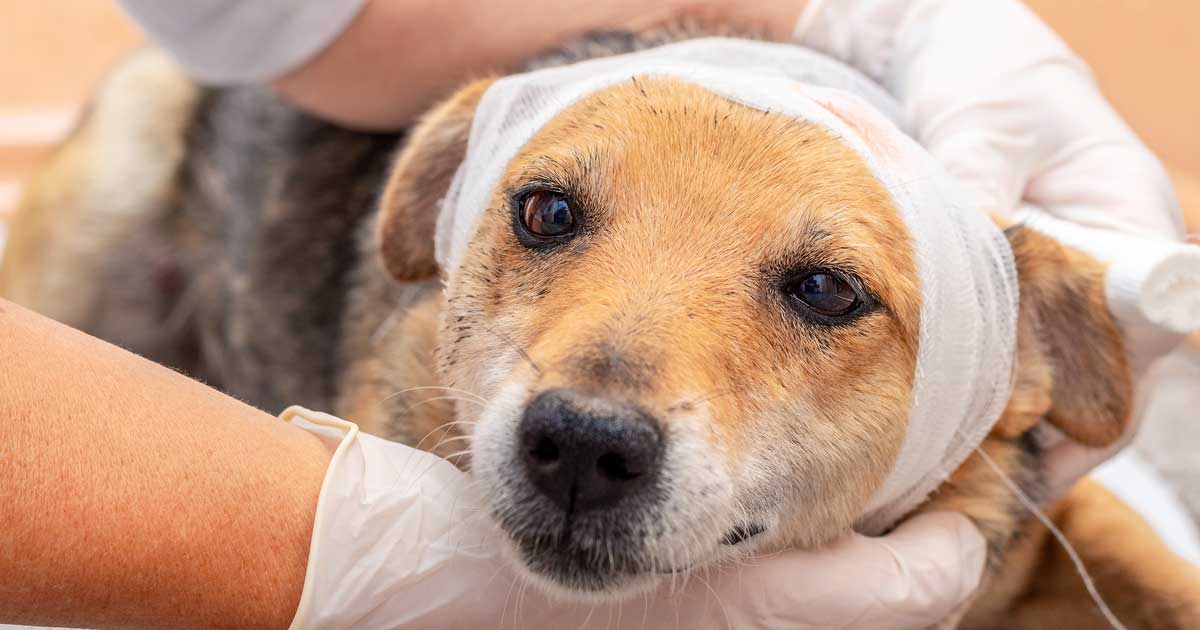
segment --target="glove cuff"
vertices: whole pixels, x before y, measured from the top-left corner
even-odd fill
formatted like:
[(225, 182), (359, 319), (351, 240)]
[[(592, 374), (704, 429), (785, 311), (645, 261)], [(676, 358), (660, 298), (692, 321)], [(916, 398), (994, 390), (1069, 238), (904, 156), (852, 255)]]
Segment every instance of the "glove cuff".
[(307, 623), (313, 604), (319, 548), (318, 542), (326, 528), (326, 521), (331, 510), (325, 509), (330, 494), (328, 490), (335, 473), (346, 458), (346, 454), (358, 436), (358, 425), (324, 413), (312, 411), (294, 404), (280, 414), (280, 419), (312, 433), (324, 442), (337, 444), (327, 468), (320, 492), (311, 535), (309, 552), (302, 595), (295, 614), (289, 627), (295, 629), (309, 627)]
[(340, 441), (328, 467), (317, 505), (304, 587), (291, 628), (378, 628), (409, 624), (413, 627), (459, 628), (489, 627), (486, 620), (503, 607), (507, 586), (479, 591), (494, 580), (515, 580), (500, 554), (499, 530), (482, 507), (484, 499), (475, 491), (466, 475), (449, 462), (433, 454), (360, 432), (353, 423), (298, 407), (290, 407), (280, 417), (329, 441)]

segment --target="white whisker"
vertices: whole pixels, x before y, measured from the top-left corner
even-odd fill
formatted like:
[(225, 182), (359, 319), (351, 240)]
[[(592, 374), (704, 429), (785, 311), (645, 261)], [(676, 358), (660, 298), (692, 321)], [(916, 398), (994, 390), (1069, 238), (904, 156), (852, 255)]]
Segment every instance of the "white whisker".
[(485, 398), (475, 393), (465, 389), (455, 387), (439, 386), (418, 386), (400, 390), (387, 396), (382, 400), (387, 400), (396, 396), (417, 391), (428, 390), (438, 390), (461, 394), (475, 398), (484, 403), (488, 402)]

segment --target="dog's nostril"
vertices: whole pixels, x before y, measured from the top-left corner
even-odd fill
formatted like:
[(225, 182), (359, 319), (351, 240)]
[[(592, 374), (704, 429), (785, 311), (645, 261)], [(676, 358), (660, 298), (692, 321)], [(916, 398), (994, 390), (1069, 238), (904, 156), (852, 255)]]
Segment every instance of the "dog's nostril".
[(614, 453), (606, 453), (598, 458), (596, 466), (598, 471), (601, 476), (609, 480), (616, 481), (627, 481), (639, 477), (642, 473), (635, 470), (631, 470), (628, 461), (624, 456)]
[(553, 440), (547, 437), (543, 437), (537, 441), (529, 451), (530, 458), (538, 465), (547, 466), (558, 463), (560, 456), (560, 452), (558, 447)]
[(569, 390), (549, 390), (539, 395), (527, 406), (518, 426), (518, 447), (514, 454), (521, 460), (526, 480), (544, 496), (565, 510), (579, 512), (607, 507), (644, 488), (654, 480), (662, 459), (663, 440), (655, 419), (633, 404), (583, 395)]

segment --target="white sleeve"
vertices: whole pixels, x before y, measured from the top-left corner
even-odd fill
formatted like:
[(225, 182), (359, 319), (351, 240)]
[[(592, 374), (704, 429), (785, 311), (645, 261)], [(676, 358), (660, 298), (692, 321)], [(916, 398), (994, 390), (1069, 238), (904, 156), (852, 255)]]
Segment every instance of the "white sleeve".
[(279, 76), (309, 60), (334, 40), (360, 11), (367, 0), (119, 0), (125, 9), (145, 30), (152, 41), (172, 54), (192, 77), (201, 82), (213, 84), (233, 84), (265, 81)]

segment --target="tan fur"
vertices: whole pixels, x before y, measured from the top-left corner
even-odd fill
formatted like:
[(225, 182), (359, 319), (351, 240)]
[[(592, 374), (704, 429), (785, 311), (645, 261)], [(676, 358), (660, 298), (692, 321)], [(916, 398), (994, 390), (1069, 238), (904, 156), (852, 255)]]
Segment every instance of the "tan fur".
[[(1101, 486), (1085, 479), (1064, 499), (1051, 509), (1057, 524), (1075, 545), (1096, 581), (1097, 588), (1118, 617), (1130, 627), (1153, 629), (1200, 628), (1200, 569), (1174, 554), (1136, 513)], [(1082, 583), (1065, 553), (1040, 524), (1026, 527), (1028, 542), (1023, 545), (1030, 562), (1037, 561), (1038, 567), (1013, 607), (1010, 627), (1019, 630), (1032, 630), (1050, 627), (1063, 630), (1081, 630), (1105, 626), (1103, 619), (1095, 608), (1083, 605), (1089, 600)]]
[(1080, 252), (1059, 245), (1052, 240), (1028, 231), (1023, 231), (1010, 239), (1021, 282), (1022, 302), (1021, 316), (1028, 321), (1026, 335), (1035, 338), (1042, 355), (1042, 362), (1052, 375), (1051, 404), (1046, 416), (1049, 422), (1080, 443), (1095, 447), (1109, 445), (1121, 436), (1132, 412), (1132, 385), (1120, 331), (1108, 312), (1104, 288), (1104, 267)]
[[(343, 350), (351, 359), (341, 381), (342, 395), (337, 403), (336, 413), (342, 417), (353, 418), (365, 432), (387, 436), (435, 453), (465, 466), (465, 460), (460, 453), (467, 445), (461, 441), (464, 426), (454, 423), (453, 401), (468, 398), (463, 393), (446, 390), (436, 369), (437, 321), (444, 303), (435, 285), (431, 283), (404, 289), (399, 296), (362, 302), (350, 307), (376, 310), (382, 300), (397, 300), (397, 307), (381, 320), (363, 313), (351, 319), (357, 333)], [(380, 354), (368, 352), (367, 346), (387, 347), (388, 352)]]

